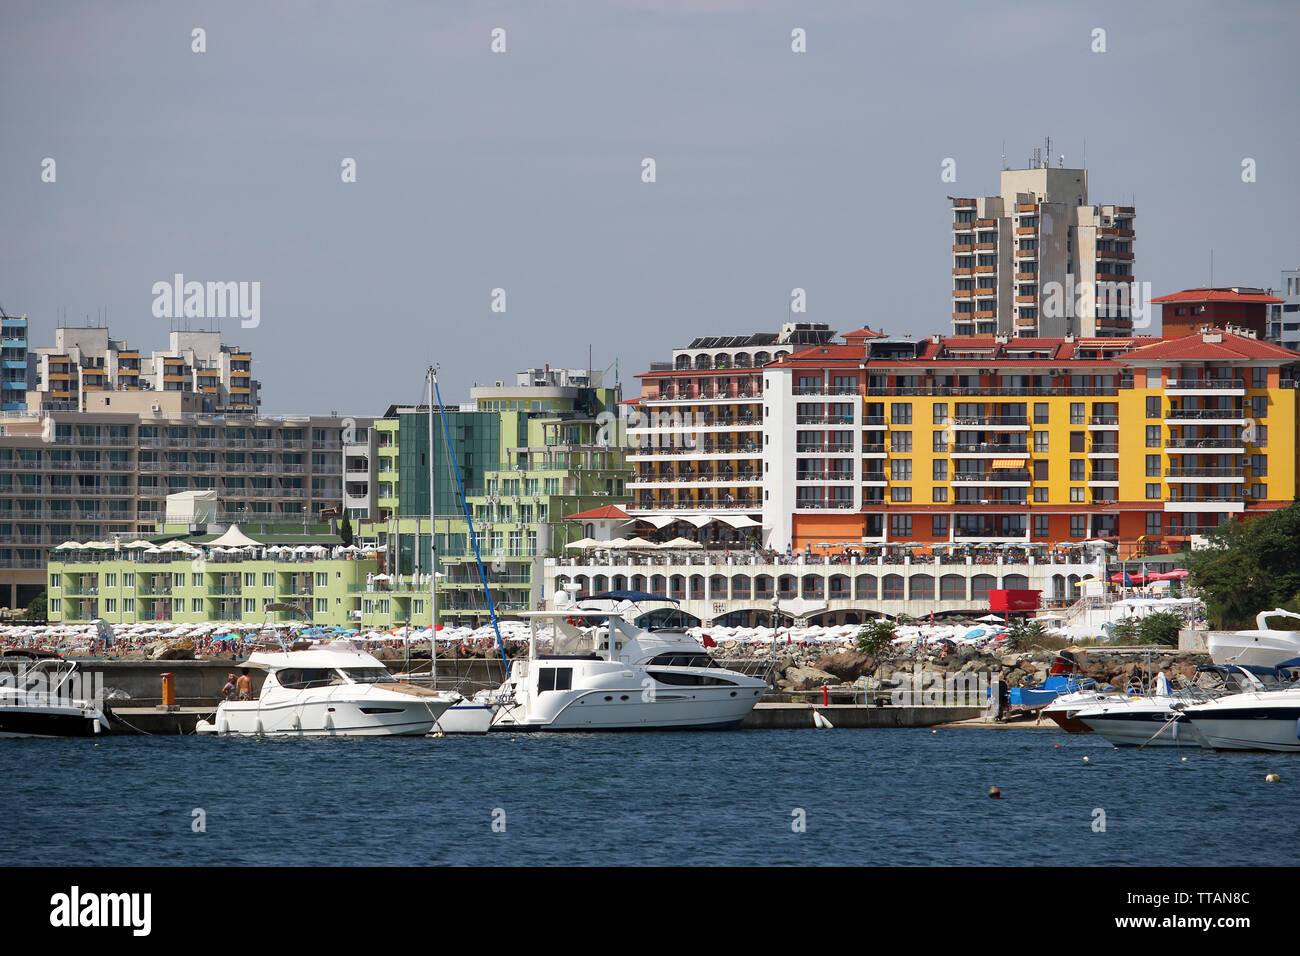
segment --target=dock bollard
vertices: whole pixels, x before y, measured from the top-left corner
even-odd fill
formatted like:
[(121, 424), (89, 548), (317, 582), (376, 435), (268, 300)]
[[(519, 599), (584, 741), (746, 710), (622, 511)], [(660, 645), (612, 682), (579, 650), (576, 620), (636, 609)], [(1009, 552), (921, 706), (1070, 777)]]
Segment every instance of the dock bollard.
[(162, 673), (161, 678), (162, 707), (165, 709), (171, 709), (176, 707), (175, 687), (175, 673)]
[(828, 698), (828, 686), (823, 684), (823, 705), (827, 707), (829, 703)]

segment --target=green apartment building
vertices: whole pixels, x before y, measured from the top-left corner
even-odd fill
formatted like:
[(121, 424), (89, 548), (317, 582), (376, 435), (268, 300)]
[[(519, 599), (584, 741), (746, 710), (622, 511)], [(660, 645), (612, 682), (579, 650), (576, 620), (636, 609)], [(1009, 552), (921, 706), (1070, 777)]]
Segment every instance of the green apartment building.
[[(474, 524), (494, 606), (500, 614), (532, 608), (543, 599), (541, 559), (564, 550), (564, 515), (626, 500), (625, 483), (630, 474), (618, 435), (601, 432), (616, 427), (619, 389), (601, 387), (599, 372), (545, 368), (520, 372), (514, 385), (475, 386), (471, 391), (472, 402), (446, 410), (447, 424)], [(363, 598), (360, 623), (367, 628), (430, 623), (428, 575), (430, 560), (428, 407), (395, 407), (376, 422), (378, 483), (376, 519), (360, 524), (358, 539), (381, 549), (391, 580), (376, 582)], [(477, 625), (490, 619), (440, 416), (434, 411), (435, 514), (439, 568), (439, 621)]]

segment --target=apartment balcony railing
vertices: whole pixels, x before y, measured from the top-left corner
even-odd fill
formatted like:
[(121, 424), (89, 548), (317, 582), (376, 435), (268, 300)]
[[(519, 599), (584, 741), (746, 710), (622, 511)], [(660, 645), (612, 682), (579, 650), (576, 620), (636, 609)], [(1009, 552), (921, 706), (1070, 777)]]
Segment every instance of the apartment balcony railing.
[(1088, 424), (1105, 426), (1112, 425), (1118, 425), (1118, 415), (1093, 415), (1088, 417)]
[[(801, 425), (850, 425), (854, 423), (853, 415), (841, 415), (815, 414), (813, 415), (796, 415), (796, 424)], [(884, 424), (882, 418), (875, 424)]]
[(996, 472), (974, 473), (960, 473), (953, 474), (951, 480), (960, 483), (967, 482), (981, 484), (993, 482), (1006, 482), (1013, 481), (1022, 482), (1031, 480), (1031, 473), (1027, 470), (1001, 470)]
[(805, 500), (797, 499), (795, 503), (796, 510), (846, 510), (851, 509), (855, 506), (852, 500)]
[(1202, 477), (1209, 478), (1232, 477), (1244, 477), (1244, 470), (1239, 467), (1214, 467), (1188, 468), (1170, 467), (1165, 469), (1164, 474), (1168, 477)]
[[(807, 454), (851, 454), (854, 450), (852, 445), (846, 444), (798, 443), (796, 447), (796, 452)], [(883, 443), (880, 448), (883, 452)]]
[(1166, 500), (1171, 503), (1188, 502), (1208, 502), (1239, 503), (1246, 499), (1241, 495), (1175, 495), (1171, 494)]
[(1021, 396), (1081, 396), (1104, 397), (1115, 396), (1119, 393), (1117, 387), (1083, 387), (1025, 386), (1021, 387), (964, 385), (966, 386), (870, 386), (864, 391), (867, 396), (933, 397), (972, 396), (1016, 397)]
[(1024, 445), (1012, 445), (984, 442), (955, 442), (950, 444), (950, 453), (977, 453), (1023, 455), (1028, 453), (1028, 447)]
[(1244, 379), (1214, 379), (1187, 378), (1183, 379), (1168, 379), (1166, 389), (1207, 390), (1241, 390), (1247, 387)]
[(1029, 422), (1027, 416), (956, 416), (951, 419), (953, 426), (986, 426), (990, 427), (1003, 426), (1027, 426)]
[(844, 472), (817, 470), (796, 472), (796, 481), (817, 481), (850, 482), (856, 480), (852, 472)]
[(1166, 448), (1177, 449), (1183, 448), (1192, 449), (1239, 448), (1245, 445), (1244, 439), (1222, 438), (1169, 438), (1166, 443)]
[(857, 386), (844, 386), (817, 385), (813, 386), (795, 386), (792, 393), (797, 396), (816, 395), (847, 396), (855, 396), (861, 393)]
[(1165, 415), (1166, 419), (1175, 420), (1203, 421), (1224, 420), (1242, 420), (1250, 417), (1249, 413), (1241, 409), (1196, 409), (1176, 408), (1168, 411)]

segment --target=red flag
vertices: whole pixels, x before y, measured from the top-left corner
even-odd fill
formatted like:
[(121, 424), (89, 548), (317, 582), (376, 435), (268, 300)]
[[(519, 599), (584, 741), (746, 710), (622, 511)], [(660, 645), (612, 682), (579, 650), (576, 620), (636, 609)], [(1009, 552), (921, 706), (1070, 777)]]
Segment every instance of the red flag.
[(717, 644), (709, 635), (705, 634), (702, 637), (702, 643), (706, 648), (711, 647), (716, 647)]

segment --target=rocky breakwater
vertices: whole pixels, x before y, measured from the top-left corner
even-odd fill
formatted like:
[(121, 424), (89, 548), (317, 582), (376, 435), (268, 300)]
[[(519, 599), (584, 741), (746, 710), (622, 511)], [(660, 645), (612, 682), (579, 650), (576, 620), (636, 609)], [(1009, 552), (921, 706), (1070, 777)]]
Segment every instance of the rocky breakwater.
[[(946, 676), (955, 673), (985, 674), (990, 681), (996, 678), (1013, 687), (1044, 683), (1056, 658), (1055, 652), (1039, 650), (1013, 653), (976, 650), (947, 653), (917, 653), (910, 649), (903, 651), (887, 651), (875, 656), (852, 650), (832, 652), (806, 652), (782, 655), (775, 663), (777, 688), (789, 692), (803, 692), (847, 684), (876, 688), (890, 686), (900, 673), (913, 673), (918, 665), (925, 671), (942, 673)], [(1195, 681), (1197, 665), (1209, 663), (1208, 655), (1179, 652), (1160, 646), (1149, 655), (1121, 654), (1095, 648), (1073, 652), (1083, 674), (1101, 684), (1122, 688), (1162, 671), (1177, 686), (1179, 676), (1187, 682)]]

